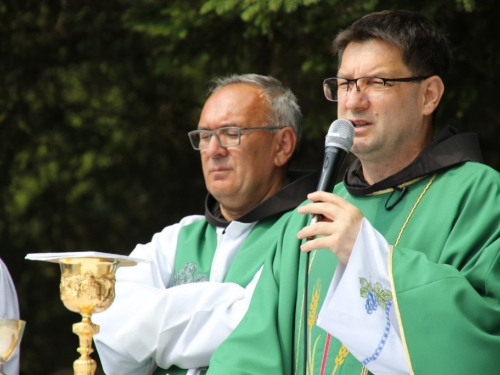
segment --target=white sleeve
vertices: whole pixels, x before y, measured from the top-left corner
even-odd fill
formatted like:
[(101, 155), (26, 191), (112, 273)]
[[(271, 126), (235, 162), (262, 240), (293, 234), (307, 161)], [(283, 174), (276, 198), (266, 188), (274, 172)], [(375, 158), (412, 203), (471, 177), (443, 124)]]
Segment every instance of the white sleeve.
[(135, 312), (123, 327), (119, 330), (115, 336), (131, 356), (140, 363), (153, 355), (157, 364), (163, 368), (168, 368), (174, 364), (182, 368), (197, 368), (207, 366), (214, 351), (227, 337), (241, 320), (246, 311), (261, 271), (259, 271), (246, 289), (234, 283), (221, 283), (205, 282), (180, 285), (167, 290), (148, 290)]
[(175, 253), (179, 231), (183, 226), (204, 217), (199, 216), (188, 218), (154, 236), (152, 243), (137, 246), (130, 256), (152, 260), (134, 267), (120, 268), (117, 272), (116, 299), (108, 310), (95, 315), (94, 321), (100, 325), (101, 332), (95, 336), (96, 344), (103, 367), (107, 375), (133, 375), (149, 374), (156, 368), (156, 364), (164, 368), (168, 368), (174, 365), (184, 368), (194, 368), (208, 366), (211, 355), (218, 345), (224, 340), (240, 321), (246, 311), (260, 272), (256, 274), (253, 281), (245, 289), (234, 283), (203, 282), (180, 285), (167, 289), (171, 282), (174, 267)]
[[(0, 318), (15, 319), (19, 319), (20, 317), (17, 295), (14, 284), (7, 268), (0, 258)], [(19, 374), (20, 348), (16, 352), (7, 362), (4, 367), (5, 374)]]
[(391, 290), (388, 271), (388, 265), (389, 245), (385, 238), (364, 218), (347, 267), (339, 262), (318, 318), (317, 324), (342, 342), (357, 359), (374, 374), (400, 375), (409, 374), (392, 297), (394, 292)]

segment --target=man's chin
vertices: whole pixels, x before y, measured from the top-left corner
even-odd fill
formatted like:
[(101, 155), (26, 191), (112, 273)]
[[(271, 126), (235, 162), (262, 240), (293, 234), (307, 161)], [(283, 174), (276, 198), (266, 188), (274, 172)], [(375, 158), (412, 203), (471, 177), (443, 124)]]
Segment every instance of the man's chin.
[(220, 202), (229, 199), (230, 199), (235, 195), (224, 191), (215, 190), (217, 191), (210, 191), (210, 193), (216, 200)]
[(230, 199), (235, 196), (235, 189), (223, 184), (213, 183), (208, 189), (209, 193), (218, 201), (220, 202), (222, 200), (226, 199)]

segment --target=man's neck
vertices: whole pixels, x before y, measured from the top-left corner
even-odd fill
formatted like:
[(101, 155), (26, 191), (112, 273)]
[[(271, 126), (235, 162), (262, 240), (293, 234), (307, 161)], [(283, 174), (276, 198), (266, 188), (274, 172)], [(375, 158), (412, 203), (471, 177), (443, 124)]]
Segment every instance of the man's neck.
[(361, 164), (365, 181), (369, 184), (372, 185), (385, 179), (401, 171), (413, 162), (427, 145), (430, 143), (431, 139), (430, 137), (419, 145), (416, 145), (412, 148), (408, 148), (392, 155), (381, 159), (371, 159), (359, 157)]

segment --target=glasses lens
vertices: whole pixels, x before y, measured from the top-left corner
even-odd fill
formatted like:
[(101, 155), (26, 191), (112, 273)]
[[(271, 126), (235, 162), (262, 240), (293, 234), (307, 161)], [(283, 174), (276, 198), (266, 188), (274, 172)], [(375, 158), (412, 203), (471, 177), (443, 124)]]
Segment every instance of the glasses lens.
[(324, 80), (323, 85), (324, 94), (327, 100), (332, 101), (338, 101), (338, 88), (337, 79), (333, 78), (329, 79)]
[(228, 127), (226, 128), (222, 128), (217, 131), (218, 136), (222, 146), (225, 147), (229, 147), (238, 146), (240, 143), (240, 128), (236, 127)]
[(343, 100), (351, 91), (351, 95), (361, 95), (362, 100), (371, 101), (381, 100), (384, 96), (385, 88), (385, 83), (383, 79), (372, 77), (366, 77), (350, 80), (336, 77), (338, 78), (331, 78), (324, 80), (323, 87), (325, 96), (328, 100), (336, 102), (336, 101)]
[(210, 142), (212, 135), (214, 135), (218, 143), (223, 147), (229, 147), (238, 146), (240, 143), (240, 128), (236, 127), (227, 127), (225, 128), (221, 128), (215, 131), (201, 130), (192, 131), (188, 133), (190, 141), (192, 145), (195, 150), (199, 150), (206, 149)]
[(364, 100), (371, 101), (377, 101), (382, 99), (384, 95), (385, 89), (385, 84), (383, 80), (379, 78), (373, 77), (368, 77), (364, 78), (357, 79), (357, 84), (360, 92), (361, 92)]
[[(202, 137), (207, 138), (209, 138), (209, 134), (208, 134), (204, 131), (192, 131), (188, 133), (191, 144), (194, 149), (197, 150), (204, 148), (202, 145)], [(205, 142), (205, 148), (208, 144), (208, 140), (207, 139)]]

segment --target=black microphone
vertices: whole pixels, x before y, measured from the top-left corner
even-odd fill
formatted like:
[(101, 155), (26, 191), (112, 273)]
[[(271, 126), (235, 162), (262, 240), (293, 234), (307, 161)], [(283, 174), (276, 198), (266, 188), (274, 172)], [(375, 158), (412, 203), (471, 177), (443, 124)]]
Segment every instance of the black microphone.
[[(354, 138), (354, 126), (350, 121), (343, 119), (336, 119), (330, 126), (325, 141), (325, 153), (321, 175), (318, 184), (317, 190), (320, 191), (332, 192), (341, 166), (346, 156), (352, 147)], [(304, 313), (303, 330), (304, 337), (303, 338), (304, 349), (303, 354), (303, 374), (307, 375), (307, 352), (308, 342), (307, 338), (309, 313)], [(305, 262), (304, 297), (302, 310), (308, 312), (308, 276), (310, 252), (307, 252)], [(322, 215), (314, 215), (309, 224), (313, 224), (320, 220)], [(314, 238), (307, 238), (308, 241)]]
[(352, 147), (354, 138), (354, 126), (350, 121), (343, 119), (336, 119), (331, 125), (326, 136), (325, 143), (325, 152), (322, 171), (317, 190), (322, 191), (332, 192), (341, 166), (346, 156)]

